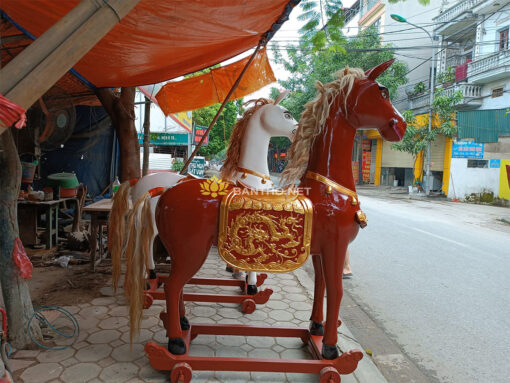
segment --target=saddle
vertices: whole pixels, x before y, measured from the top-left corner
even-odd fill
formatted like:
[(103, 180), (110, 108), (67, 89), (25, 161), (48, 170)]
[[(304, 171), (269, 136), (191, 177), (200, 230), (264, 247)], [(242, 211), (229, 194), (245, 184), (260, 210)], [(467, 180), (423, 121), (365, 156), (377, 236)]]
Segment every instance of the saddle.
[(302, 266), (306, 261), (310, 253), (313, 211), (312, 202), (306, 197), (291, 191), (260, 191), (244, 188), (233, 188), (228, 194), (224, 196), (221, 203), (218, 242), (219, 253), (225, 262), (233, 267), (247, 271), (268, 272), (290, 272)]

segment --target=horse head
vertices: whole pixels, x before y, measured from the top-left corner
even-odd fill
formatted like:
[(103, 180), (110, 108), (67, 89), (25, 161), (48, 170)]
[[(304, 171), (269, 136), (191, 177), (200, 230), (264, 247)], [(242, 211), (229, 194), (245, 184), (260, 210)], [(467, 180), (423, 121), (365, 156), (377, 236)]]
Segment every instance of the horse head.
[(284, 90), (277, 98), (274, 103), (265, 105), (258, 110), (261, 128), (268, 133), (270, 137), (287, 137), (292, 140), (297, 128), (297, 122), (288, 110), (279, 104), (285, 99), (289, 92)]
[(383, 138), (388, 141), (400, 141), (403, 137), (407, 127), (404, 119), (392, 104), (389, 98), (389, 94), (388, 89), (377, 82), (376, 79), (394, 62), (394, 58), (385, 62), (365, 72), (366, 78), (356, 79), (355, 84), (347, 101), (347, 119), (350, 124), (356, 128), (371, 129), (377, 129)]

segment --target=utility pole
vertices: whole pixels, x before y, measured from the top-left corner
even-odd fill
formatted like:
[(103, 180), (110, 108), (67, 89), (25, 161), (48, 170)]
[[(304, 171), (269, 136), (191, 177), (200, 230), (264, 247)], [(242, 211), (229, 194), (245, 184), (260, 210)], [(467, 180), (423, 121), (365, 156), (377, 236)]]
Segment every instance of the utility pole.
[(148, 97), (144, 96), (145, 98), (144, 118), (143, 129), (144, 133), (143, 138), (143, 155), (142, 176), (147, 175), (148, 171), (149, 163), (150, 131), (150, 111), (151, 101)]

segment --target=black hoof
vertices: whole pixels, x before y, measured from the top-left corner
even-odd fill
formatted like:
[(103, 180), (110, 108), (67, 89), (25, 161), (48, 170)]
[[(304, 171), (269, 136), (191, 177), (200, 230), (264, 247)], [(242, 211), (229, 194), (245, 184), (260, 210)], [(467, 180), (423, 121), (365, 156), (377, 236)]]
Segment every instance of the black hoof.
[(233, 268), (233, 267), (227, 265), (225, 270), (230, 273), (232, 273), (234, 271)]
[(155, 270), (149, 270), (149, 279), (157, 279), (157, 274)]
[(182, 317), (181, 316), (180, 321), (181, 330), (185, 331), (190, 329), (190, 325), (189, 322), (186, 317)]
[(168, 350), (171, 354), (178, 355), (182, 355), (186, 353), (187, 349), (186, 350), (186, 345), (183, 339), (181, 338), (169, 338), (168, 345)]
[(337, 358), (338, 356), (339, 358), (339, 353), (338, 349), (336, 345), (332, 346), (331, 346), (324, 344), (323, 343), (322, 350), (322, 357), (327, 360), (332, 360)]
[(324, 328), (322, 324), (322, 323), (313, 322), (312, 320), (309, 331), (311, 335), (322, 336), (324, 335)]
[(257, 294), (258, 290), (257, 286), (255, 285), (248, 285), (247, 288), (247, 294), (249, 295), (253, 295)]

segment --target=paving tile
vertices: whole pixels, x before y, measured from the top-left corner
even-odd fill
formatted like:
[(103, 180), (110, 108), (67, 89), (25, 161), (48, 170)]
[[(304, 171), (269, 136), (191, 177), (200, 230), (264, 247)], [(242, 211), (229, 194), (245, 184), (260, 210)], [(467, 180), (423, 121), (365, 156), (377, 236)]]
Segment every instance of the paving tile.
[(11, 368), (13, 372), (23, 369), (25, 369), (36, 363), (36, 360), (16, 359), (9, 359), (9, 363)]
[(78, 342), (73, 345), (72, 347), (77, 350), (79, 350), (90, 345), (88, 342), (84, 341), (80, 342)]
[(108, 358), (101, 359), (97, 364), (103, 368), (110, 366), (116, 363), (117, 363), (117, 361), (111, 357), (106, 357)]
[(237, 308), (238, 309), (228, 308), (222, 308), (217, 311), (218, 315), (222, 316), (224, 318), (233, 319), (241, 317), (243, 315), (241, 311)]
[(100, 318), (106, 316), (104, 315), (108, 312), (108, 308), (104, 306), (92, 306), (90, 307), (84, 308), (80, 310), (80, 316), (84, 318), (87, 318), (91, 316)]
[(116, 306), (118, 307), (111, 308), (108, 312), (109, 315), (112, 316), (127, 316), (128, 314), (128, 308), (125, 306)]
[(82, 362), (89, 362), (98, 361), (103, 359), (107, 357), (112, 352), (112, 348), (106, 344), (94, 344), (81, 349), (76, 353), (75, 358)]
[(154, 342), (159, 343), (157, 344), (162, 344), (166, 345), (168, 342), (167, 333), (166, 335), (166, 330), (163, 329), (154, 334), (153, 338), (152, 338)]
[(220, 357), (238, 357), (242, 358), (247, 356), (247, 352), (244, 351), (239, 348), (235, 347), (220, 345), (218, 345), (215, 349), (215, 356)]
[(97, 377), (101, 369), (99, 366), (93, 363), (80, 363), (65, 369), (60, 378), (63, 382), (68, 383), (84, 383), (88, 381)]
[(110, 318), (103, 319), (100, 321), (98, 326), (102, 329), (109, 330), (113, 329), (117, 329), (120, 327), (127, 325), (128, 321), (128, 317), (108, 317)]
[(250, 372), (246, 372), (224, 371), (216, 371), (215, 374), (216, 378), (220, 381), (224, 383), (245, 383), (250, 380), (251, 376), (250, 377)]
[(144, 355), (144, 346), (140, 344), (134, 344), (130, 346), (129, 344), (124, 344), (124, 345), (114, 348), (113, 353), (112, 351), (111, 357), (117, 361), (124, 362), (130, 362), (140, 358), (140, 357)]
[(123, 383), (137, 376), (139, 368), (136, 364), (132, 363), (116, 363), (112, 365), (103, 369), (99, 377), (106, 383)]
[(112, 287), (108, 286), (105, 286), (99, 290), (100, 294), (107, 297), (111, 296), (111, 297), (115, 296), (115, 293)]
[(289, 294), (285, 294), (285, 298), (287, 299), (291, 302), (303, 302), (307, 300), (308, 298), (305, 293), (304, 291), (300, 294), (293, 293)]
[(282, 322), (283, 321), (289, 321), (293, 319), (294, 319), (293, 315), (290, 313), (284, 310), (272, 310), (269, 314), (270, 317), (275, 320), (278, 321)]
[(77, 305), (80, 309), (83, 308), (89, 307), (92, 305), (89, 303), (82, 303)]
[(255, 349), (249, 352), (248, 351), (248, 356), (251, 358), (279, 359), (280, 358), (279, 354), (272, 350), (268, 348), (255, 348)]
[(276, 342), (280, 345), (286, 348), (301, 348), (305, 346), (303, 342), (302, 342), (300, 338), (296, 338), (292, 337), (293, 338), (276, 338)]
[[(286, 377), (288, 382), (297, 383), (319, 383), (320, 379), (319, 374), (306, 374), (290, 373), (286, 373)], [(342, 381), (340, 382), (345, 383), (342, 375)]]
[(198, 345), (192, 344), (189, 351), (189, 355), (193, 356), (206, 357), (210, 357), (215, 356), (215, 352), (212, 348), (205, 345)]
[[(150, 316), (152, 317), (145, 317), (145, 314), (144, 317), (141, 323), (140, 327), (143, 329), (148, 329), (160, 323), (159, 315), (158, 317)], [(163, 327), (162, 325), (161, 323), (161, 327)]]
[(58, 378), (62, 371), (63, 367), (56, 363), (40, 363), (36, 365), (31, 367), (30, 367), (23, 371), (21, 377), (25, 383), (44, 383), (56, 378)]
[(63, 306), (62, 308), (69, 312), (69, 313), (73, 314), (77, 314), (80, 310), (80, 308), (76, 306)]
[(281, 289), (284, 291), (288, 293), (302, 293), (302, 288), (297, 286), (285, 286)]
[(233, 336), (223, 335), (219, 335), (217, 336), (216, 337), (216, 341), (222, 345), (239, 347), (240, 346), (246, 343), (246, 337), (242, 336)]
[(60, 362), (61, 366), (68, 367), (73, 365), (79, 362), (78, 361), (76, 358), (72, 357)]
[(280, 383), (285, 382), (287, 381), (285, 373), (260, 372), (252, 372), (251, 375), (251, 379), (256, 382), (269, 383), (275, 382), (276, 383)]
[(65, 348), (67, 349), (55, 351), (51, 350), (44, 350), (46, 351), (40, 353), (37, 357), (37, 359), (40, 363), (59, 362), (71, 357), (74, 355), (75, 351), (73, 348)]
[[(126, 342), (123, 341), (119, 339), (117, 339), (109, 343), (114, 348), (119, 347), (125, 344), (125, 343), (129, 343), (129, 340)], [(128, 333), (128, 338), (129, 338), (129, 334)]]
[(89, 336), (87, 340), (92, 344), (107, 343), (109, 343), (117, 339), (120, 339), (121, 335), (119, 331), (108, 329), (110, 330), (102, 330), (95, 333)]
[(168, 381), (169, 373), (165, 371), (160, 371), (156, 370), (149, 365), (146, 366), (142, 368), (141, 368), (138, 374), (139, 377), (143, 382), (158, 383), (160, 382), (163, 383)]
[(276, 309), (285, 310), (289, 308), (289, 305), (286, 303), (280, 300), (271, 299), (270, 297), (270, 300), (266, 303), (266, 307), (267, 307), (271, 309)]
[(216, 315), (217, 311), (216, 308), (212, 307), (202, 306), (197, 306), (192, 308), (191, 312), (193, 316), (202, 317), (207, 317), (209, 318), (215, 315)]
[(312, 358), (311, 354), (308, 351), (308, 349), (303, 347), (304, 348), (296, 349), (288, 349), (279, 353), (282, 359), (302, 359), (311, 360)]
[(247, 337), (247, 343), (255, 348), (269, 348), (273, 345), (275, 344), (275, 338), (271, 337), (257, 337), (253, 336), (251, 337)]
[(93, 316), (84, 317), (80, 315), (76, 314), (75, 317), (78, 322), (80, 326), (80, 329), (83, 329), (92, 332), (97, 330), (98, 328), (99, 318), (97, 318)]
[(93, 300), (92, 300), (91, 304), (95, 306), (99, 305), (100, 306), (109, 306), (113, 305), (116, 301), (117, 300), (113, 297), (102, 297), (100, 298), (96, 298)]
[(39, 350), (20, 350), (16, 352), (13, 357), (15, 359), (33, 359), (37, 357), (40, 352)]

